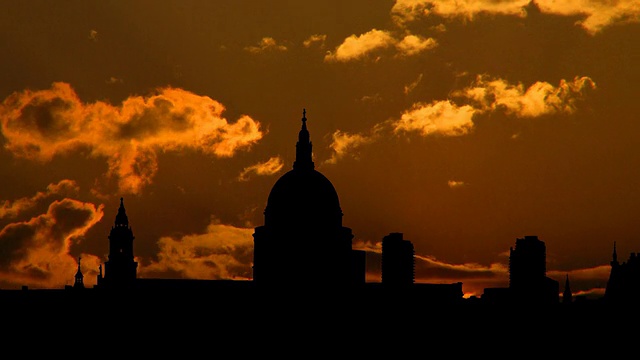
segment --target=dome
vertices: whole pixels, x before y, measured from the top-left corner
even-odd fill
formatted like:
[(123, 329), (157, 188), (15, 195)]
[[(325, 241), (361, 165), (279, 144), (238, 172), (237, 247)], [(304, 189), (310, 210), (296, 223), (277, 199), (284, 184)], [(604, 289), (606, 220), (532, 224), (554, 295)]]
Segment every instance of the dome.
[(285, 225), (290, 226), (298, 224), (307, 226), (313, 223), (331, 226), (341, 226), (341, 220), (342, 214), (337, 193), (332, 183), (321, 173), (312, 169), (293, 169), (282, 176), (274, 185), (269, 195), (265, 212), (265, 225)]
[(283, 175), (274, 185), (269, 195), (265, 212), (265, 225), (281, 228), (301, 228), (318, 230), (340, 227), (342, 223), (342, 212), (340, 208), (337, 192), (331, 182), (322, 174), (314, 169), (314, 164), (312, 160), (312, 146), (306, 124), (306, 111), (303, 109), (302, 125), (296, 145), (296, 158), (293, 165), (293, 169)]

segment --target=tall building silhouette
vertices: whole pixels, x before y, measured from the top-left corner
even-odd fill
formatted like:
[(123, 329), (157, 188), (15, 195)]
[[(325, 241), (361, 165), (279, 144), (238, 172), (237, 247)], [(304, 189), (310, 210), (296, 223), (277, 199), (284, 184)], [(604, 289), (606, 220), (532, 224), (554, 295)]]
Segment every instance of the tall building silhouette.
[(525, 288), (531, 284), (536, 282), (546, 276), (546, 246), (544, 242), (539, 240), (537, 236), (526, 236), (516, 240), (516, 246), (510, 248), (509, 265), (509, 287), (513, 289), (518, 289)]
[(97, 285), (105, 287), (120, 288), (129, 287), (134, 284), (137, 276), (137, 269), (138, 263), (134, 261), (133, 246), (134, 236), (127, 217), (123, 198), (120, 198), (120, 205), (116, 216), (114, 225), (111, 229), (108, 237), (109, 241), (109, 248), (108, 261), (105, 262), (105, 272), (103, 277), (101, 266), (98, 278)]
[(312, 144), (307, 126), (306, 110), (303, 110), (302, 124), (296, 145), (296, 156), (292, 169), (280, 177), (273, 186), (269, 195), (264, 213), (264, 225), (256, 227), (253, 235), (254, 241), (253, 279), (257, 286), (300, 286), (307, 285), (315, 287), (345, 287), (364, 280), (364, 255), (352, 249), (353, 234), (351, 229), (342, 225), (343, 214), (340, 205), (338, 195), (333, 185), (323, 174), (316, 170), (312, 158)]
[(546, 244), (535, 236), (524, 236), (526, 237), (516, 239), (515, 247), (510, 247), (509, 264), (509, 286), (506, 288), (485, 288), (482, 298), (487, 302), (494, 303), (513, 303), (556, 304), (560, 302), (559, 287), (559, 282), (546, 276)]
[(383, 285), (397, 287), (406, 287), (414, 284), (415, 276), (415, 254), (413, 245), (411, 241), (403, 239), (403, 233), (394, 232), (389, 234), (384, 237), (382, 242), (381, 271), (381, 281)]
[(621, 263), (618, 261), (616, 245), (614, 240), (612, 259), (610, 263), (611, 266), (610, 275), (605, 288), (604, 300), (608, 302), (617, 303), (637, 301), (640, 291), (640, 256), (636, 253), (630, 253), (628, 260)]
[(518, 300), (530, 300), (535, 302), (556, 303), (559, 301), (559, 283), (555, 280), (551, 279), (546, 276), (546, 246), (544, 242), (539, 240), (537, 236), (526, 236), (523, 238), (518, 238), (514, 247), (510, 247), (509, 268), (509, 287)]

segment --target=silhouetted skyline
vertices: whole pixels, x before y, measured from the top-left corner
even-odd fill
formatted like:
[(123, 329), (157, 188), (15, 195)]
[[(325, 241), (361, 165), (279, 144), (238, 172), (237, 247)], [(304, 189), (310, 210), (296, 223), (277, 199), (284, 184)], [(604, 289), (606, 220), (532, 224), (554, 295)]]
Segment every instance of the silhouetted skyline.
[[(264, 213), (264, 225), (256, 227), (254, 233), (253, 274), (249, 280), (138, 278), (134, 242), (135, 238), (122, 197), (115, 219), (108, 236), (108, 255), (104, 265), (100, 264), (96, 283), (91, 291), (85, 286), (80, 256), (73, 286), (64, 287), (65, 293), (33, 293), (26, 285), (20, 290), (4, 291), (0, 296), (7, 306), (16, 307), (37, 301), (63, 305), (92, 301), (109, 302), (116, 296), (143, 298), (150, 301), (159, 296), (180, 296), (187, 299), (217, 297), (258, 301), (279, 302), (294, 295), (312, 294), (329, 299), (349, 296), (352, 300), (385, 301), (408, 305), (456, 306), (467, 302), (489, 306), (518, 306), (523, 304), (536, 306), (570, 306), (575, 302), (567, 274), (562, 292), (558, 281), (547, 277), (546, 262), (546, 243), (533, 234), (516, 239), (515, 246), (509, 249), (509, 282), (507, 287), (486, 288), (480, 297), (473, 296), (465, 300), (462, 283), (415, 283), (415, 251), (411, 241), (404, 239), (402, 233), (392, 231), (382, 239), (381, 265), (381, 282), (367, 282), (365, 275), (367, 265), (365, 252), (353, 248), (353, 235), (350, 228), (343, 226), (339, 196), (329, 179), (314, 169), (311, 137), (307, 126), (306, 109), (303, 109), (300, 129), (296, 145), (296, 157), (291, 170), (281, 176), (270, 191)], [(628, 262), (618, 263), (616, 244), (614, 243), (610, 274), (604, 297), (593, 301), (609, 306), (633, 303), (640, 292), (640, 273), (636, 254), (632, 253)], [(578, 304), (584, 304), (588, 300), (577, 296)]]
[[(133, 225), (137, 276), (147, 279), (189, 279), (252, 280), (255, 228), (269, 225), (264, 213), (274, 183), (294, 167), (301, 109), (306, 108), (313, 141), (313, 167), (330, 181), (339, 196), (343, 231), (351, 231), (353, 256), (365, 262), (365, 273), (353, 272), (354, 278), (381, 283), (383, 238), (398, 232), (414, 246), (414, 283), (462, 283), (465, 298), (480, 297), (485, 288), (501, 288), (509, 285), (509, 250), (520, 237), (535, 236), (546, 244), (546, 277), (559, 283), (560, 297), (568, 276), (574, 299), (602, 297), (607, 289), (614, 241), (621, 265), (640, 249), (640, 193), (636, 186), (640, 171), (636, 134), (640, 133), (636, 96), (639, 92), (637, 52), (640, 34), (636, 2), (488, 1), (453, 4), (447, 1), (250, 1), (236, 2), (171, 0), (151, 5), (146, 1), (74, 1), (59, 3), (28, 0), (6, 2), (0, 15), (0, 66), (5, 70), (0, 95), (0, 289), (55, 289), (74, 285), (79, 259), (87, 289), (95, 286), (101, 268), (106, 274), (107, 240), (122, 197)], [(320, 241), (305, 248), (309, 260), (320, 258)], [(298, 263), (310, 273), (323, 271)]]

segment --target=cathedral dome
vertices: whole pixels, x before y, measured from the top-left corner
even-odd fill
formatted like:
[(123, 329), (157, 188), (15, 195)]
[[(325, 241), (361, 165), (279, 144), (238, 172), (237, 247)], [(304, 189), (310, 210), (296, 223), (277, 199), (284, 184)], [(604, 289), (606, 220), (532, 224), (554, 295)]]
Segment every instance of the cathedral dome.
[(280, 219), (290, 225), (294, 222), (307, 224), (311, 222), (323, 223), (330, 226), (341, 226), (341, 220), (342, 214), (337, 193), (331, 182), (322, 174), (315, 170), (300, 170), (294, 169), (284, 174), (274, 185), (269, 195), (265, 214), (267, 226), (274, 221), (276, 226)]
[(284, 227), (325, 228), (340, 227), (342, 223), (342, 214), (337, 193), (332, 183), (322, 174), (314, 169), (312, 158), (312, 145), (309, 139), (309, 133), (306, 126), (306, 112), (303, 112), (302, 125), (296, 147), (296, 159), (293, 165), (293, 169), (281, 176), (274, 185), (269, 195), (265, 212), (265, 225), (269, 226)]

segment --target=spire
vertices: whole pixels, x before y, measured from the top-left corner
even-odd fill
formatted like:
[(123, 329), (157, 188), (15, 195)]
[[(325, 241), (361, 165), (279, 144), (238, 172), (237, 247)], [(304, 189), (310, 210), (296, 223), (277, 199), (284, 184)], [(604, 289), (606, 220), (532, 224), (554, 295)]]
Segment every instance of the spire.
[(307, 119), (306, 116), (306, 109), (303, 109), (302, 127), (299, 133), (298, 141), (296, 144), (296, 159), (294, 162), (293, 167), (294, 169), (307, 170), (314, 168), (314, 164), (312, 160), (312, 144), (310, 140), (310, 136), (306, 124)]
[(78, 269), (76, 275), (75, 273), (75, 277), (74, 288), (84, 288), (84, 285), (83, 280), (84, 276), (81, 271), (81, 264), (80, 266), (81, 257), (78, 257)]
[(616, 264), (618, 263), (617, 256), (616, 246), (616, 242), (614, 240), (613, 253), (612, 258), (611, 265)]
[(83, 277), (83, 275), (81, 271), (81, 267), (80, 263), (81, 261), (81, 257), (78, 257), (78, 269), (76, 275), (76, 277)]
[(128, 226), (128, 218), (126, 214), (126, 211), (124, 207), (123, 199), (121, 196), (120, 201), (120, 206), (118, 210), (118, 213), (116, 217), (115, 224), (117, 226)]

